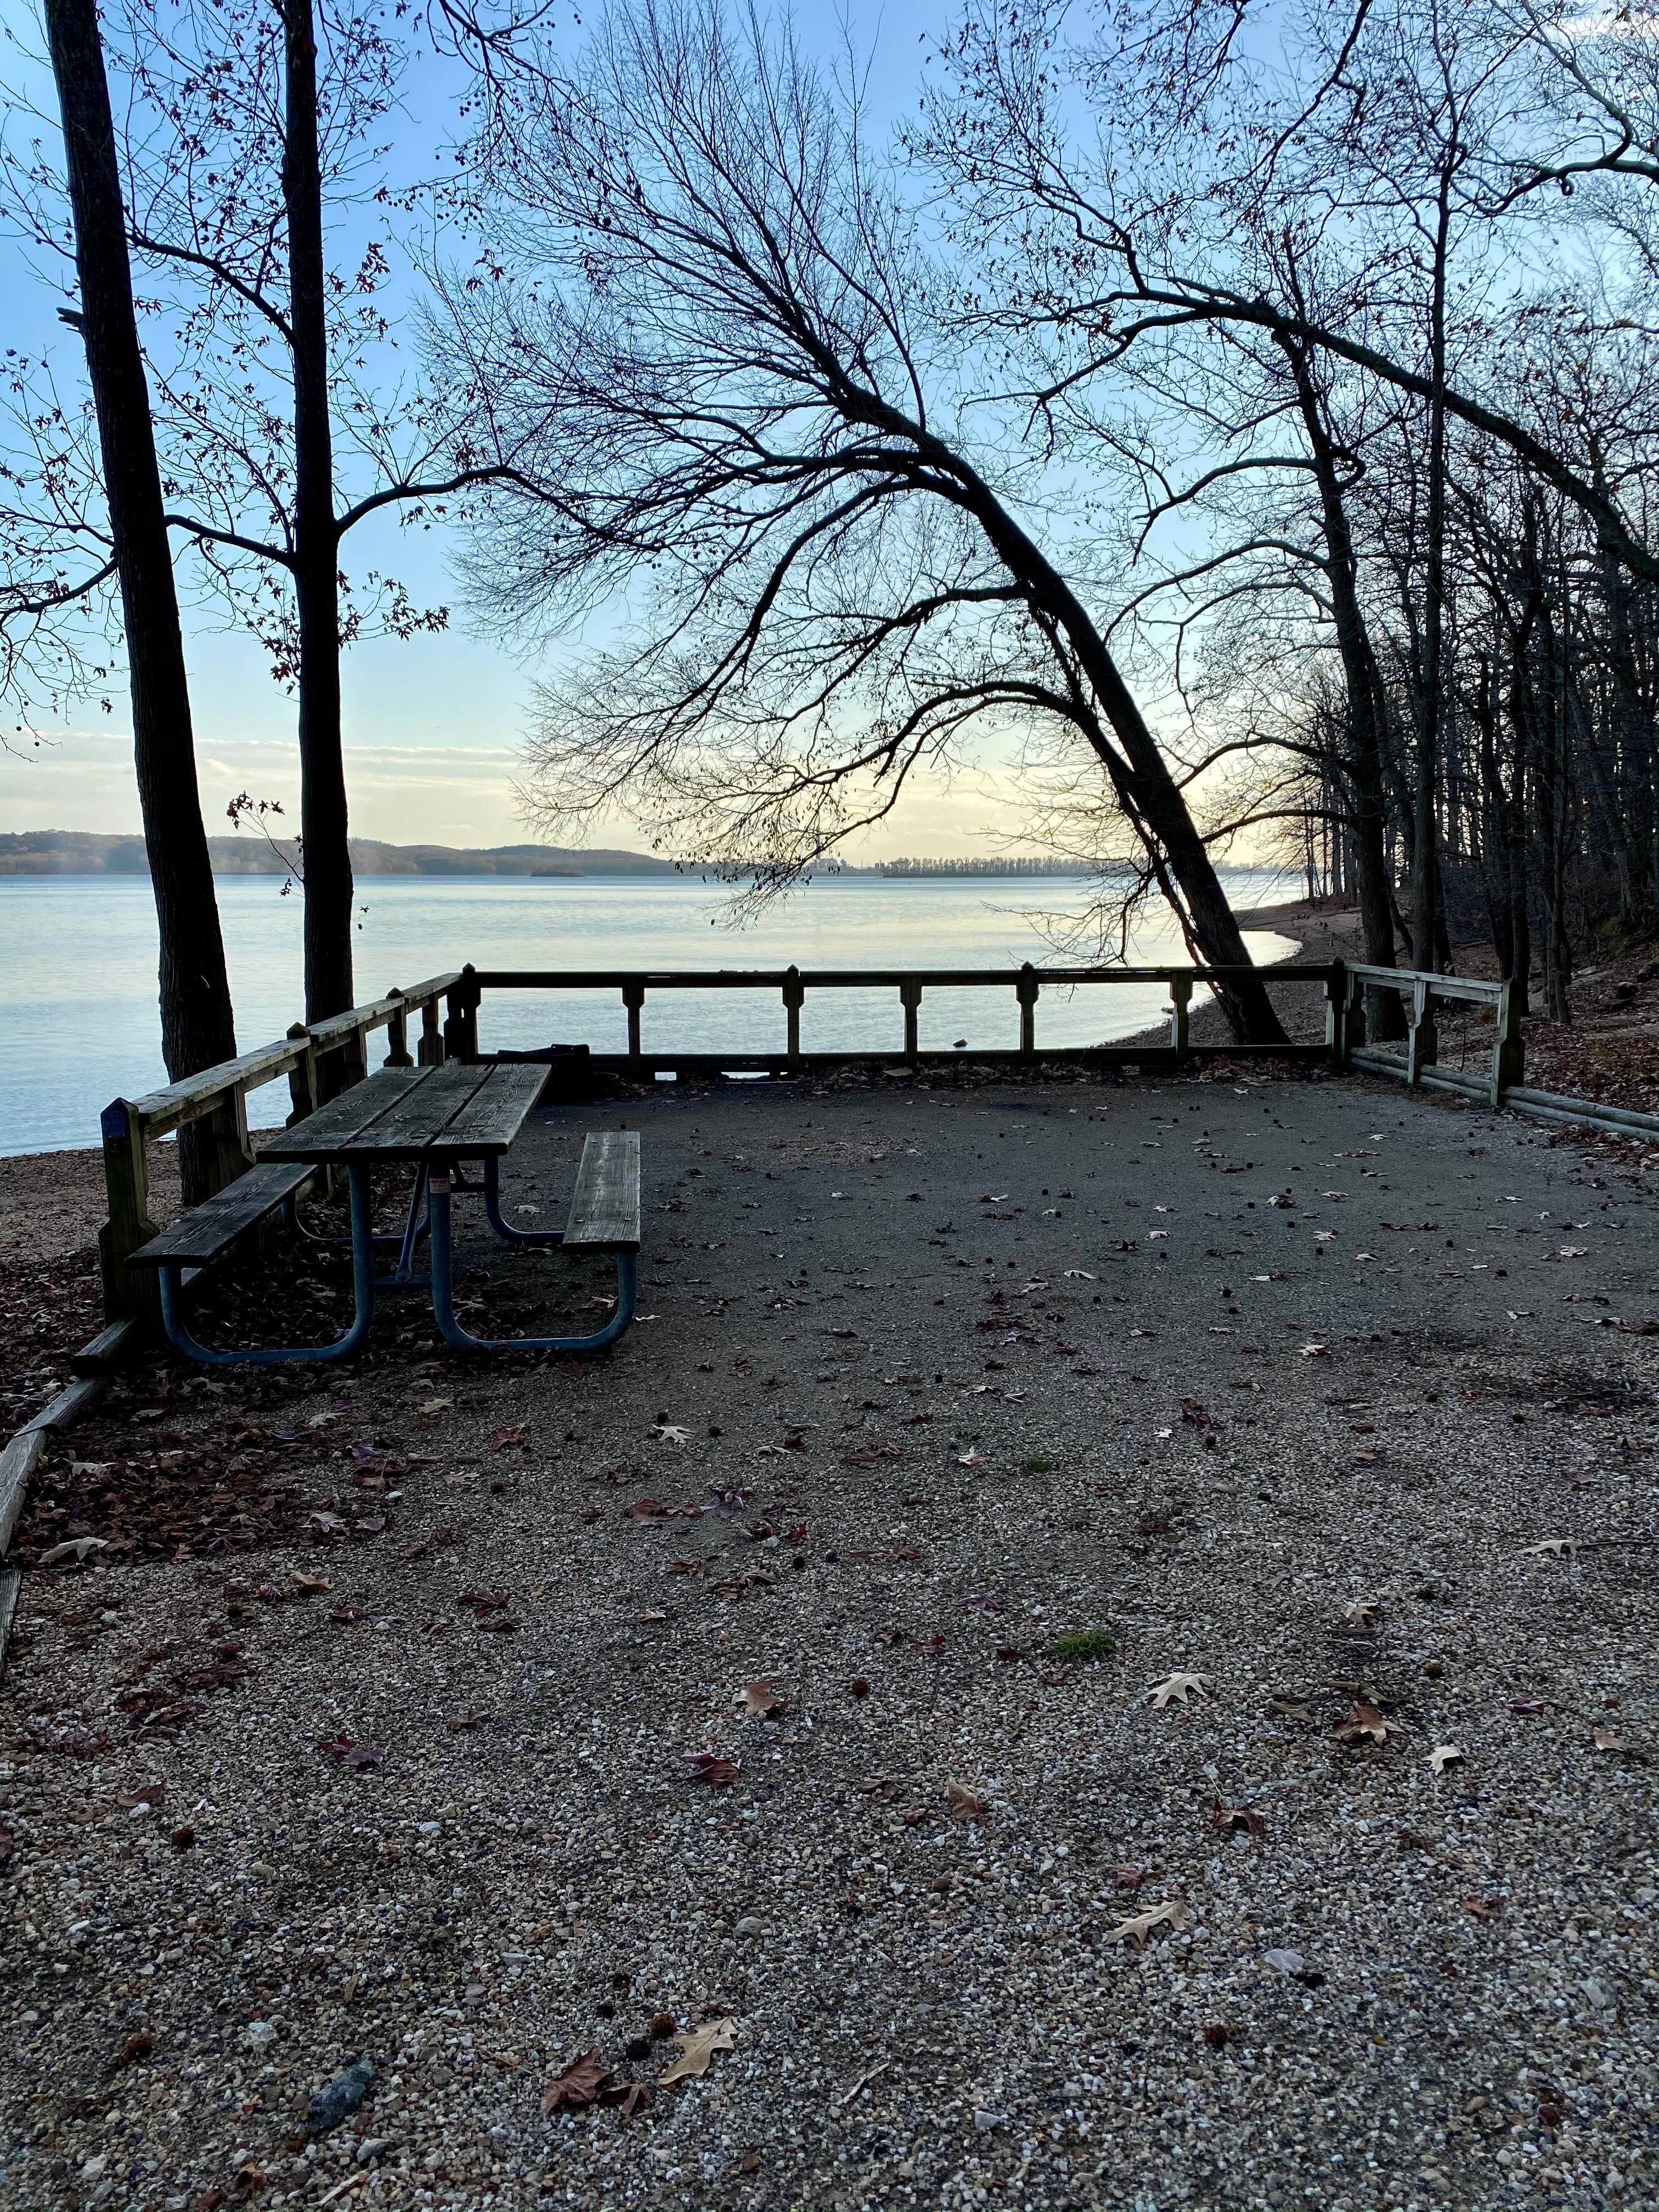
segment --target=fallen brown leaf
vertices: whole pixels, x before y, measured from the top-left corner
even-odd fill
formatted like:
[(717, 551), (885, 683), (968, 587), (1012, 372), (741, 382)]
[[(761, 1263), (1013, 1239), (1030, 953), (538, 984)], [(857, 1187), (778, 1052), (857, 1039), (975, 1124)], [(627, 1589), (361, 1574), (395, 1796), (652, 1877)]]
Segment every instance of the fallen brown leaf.
[(1358, 1702), (1352, 1713), (1333, 1723), (1333, 1734), (1339, 1741), (1353, 1744), (1365, 1738), (1383, 1744), (1389, 1734), (1400, 1732), (1397, 1725), (1386, 1721), (1376, 1705), (1366, 1702)]
[(597, 2102), (609, 2070), (600, 2059), (597, 2047), (573, 2060), (545, 2086), (542, 2098), (542, 2111), (545, 2116), (562, 2109), (573, 2109)]
[(735, 2046), (735, 2021), (728, 2018), (676, 2036), (682, 2055), (659, 2078), (664, 2087), (706, 2074), (714, 2052), (732, 2050)]
[(766, 1718), (782, 1713), (788, 1701), (763, 1680), (754, 1680), (735, 1693), (734, 1702), (745, 1716)]
[(739, 1764), (720, 1753), (705, 1751), (683, 1754), (691, 1771), (691, 1778), (708, 1782), (712, 1787), (721, 1788), (729, 1786), (738, 1779), (742, 1771)]
[(1212, 1827), (1225, 1832), (1239, 1827), (1244, 1829), (1254, 1842), (1264, 1842), (1266, 1834), (1265, 1817), (1255, 1808), (1246, 1805), (1224, 1806), (1218, 1799), (1212, 1801)]
[(1149, 1936), (1158, 1927), (1167, 1924), (1179, 1931), (1187, 1929), (1190, 1920), (1189, 1909), (1180, 1900), (1167, 1900), (1122, 1922), (1108, 1931), (1104, 1940), (1109, 1942), (1130, 1940), (1138, 1950), (1144, 1950)]
[(966, 1785), (954, 1780), (949, 1780), (945, 1788), (951, 1818), (960, 1820), (977, 1822), (988, 1817), (989, 1807), (986, 1801)]

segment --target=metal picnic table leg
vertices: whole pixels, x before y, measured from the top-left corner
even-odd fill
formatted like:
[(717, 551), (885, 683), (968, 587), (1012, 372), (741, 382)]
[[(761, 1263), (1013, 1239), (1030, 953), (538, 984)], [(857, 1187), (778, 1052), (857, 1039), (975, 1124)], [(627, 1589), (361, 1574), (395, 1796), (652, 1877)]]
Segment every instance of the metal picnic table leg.
[(265, 1365), (297, 1362), (318, 1364), (343, 1359), (356, 1352), (368, 1336), (373, 1317), (374, 1297), (374, 1251), (368, 1170), (366, 1164), (355, 1160), (349, 1163), (353, 1258), (354, 1316), (350, 1328), (339, 1339), (325, 1345), (216, 1352), (201, 1344), (185, 1326), (182, 1304), (182, 1264), (164, 1262), (159, 1271), (162, 1320), (167, 1338), (175, 1349), (198, 1363), (210, 1366)]
[[(283, 1215), (286, 1224), (302, 1242), (329, 1249), (337, 1249), (352, 1243), (352, 1237), (340, 1237), (313, 1231), (300, 1218), (297, 1194), (292, 1194), (283, 1202)], [(407, 1225), (404, 1232), (374, 1232), (371, 1242), (377, 1249), (396, 1247), (406, 1251), (410, 1231)], [(428, 1224), (423, 1214), (417, 1223), (414, 1222), (415, 1203), (411, 1201), (410, 1220), (416, 1243), (423, 1240), (428, 1233)], [(417, 1175), (416, 1200), (423, 1193), (423, 1180)], [(408, 1260), (400, 1258), (398, 1278), (381, 1280), (400, 1279)]]
[(544, 1246), (561, 1244), (565, 1240), (562, 1229), (526, 1231), (508, 1225), (502, 1218), (500, 1208), (500, 1162), (498, 1157), (486, 1157), (483, 1164), (483, 1182), (486, 1215), (491, 1227), (499, 1237), (510, 1243)]
[(423, 1212), (422, 1201), (426, 1199), (429, 1170), (423, 1161), (417, 1168), (398, 1263), (390, 1282), (398, 1285), (407, 1285), (417, 1280), (411, 1273), (415, 1248), (421, 1237), (428, 1233), (430, 1226), (429, 1209)]
[(570, 1337), (487, 1340), (476, 1337), (460, 1325), (454, 1312), (450, 1205), (450, 1178), (446, 1172), (433, 1172), (428, 1183), (428, 1211), (431, 1226), (431, 1283), (434, 1318), (446, 1341), (457, 1349), (493, 1351), (517, 1350), (585, 1353), (603, 1350), (619, 1339), (631, 1322), (636, 1304), (638, 1255), (631, 1250), (617, 1252), (617, 1295), (616, 1313), (604, 1328), (588, 1335)]

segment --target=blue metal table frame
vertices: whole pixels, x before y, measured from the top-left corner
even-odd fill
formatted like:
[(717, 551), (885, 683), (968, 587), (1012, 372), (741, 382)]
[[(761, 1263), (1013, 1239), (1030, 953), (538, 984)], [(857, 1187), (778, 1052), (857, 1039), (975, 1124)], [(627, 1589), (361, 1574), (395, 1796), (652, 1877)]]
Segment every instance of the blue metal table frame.
[[(634, 1318), (638, 1287), (637, 1250), (616, 1249), (617, 1291), (615, 1313), (603, 1328), (575, 1336), (479, 1338), (460, 1325), (454, 1306), (452, 1200), (455, 1190), (482, 1194), (489, 1226), (510, 1245), (552, 1246), (564, 1243), (563, 1230), (520, 1230), (507, 1225), (501, 1211), (500, 1167), (535, 1104), (545, 1073), (538, 1066), (448, 1063), (439, 1068), (380, 1071), (262, 1146), (260, 1159), (343, 1169), (349, 1181), (354, 1295), (354, 1319), (343, 1336), (322, 1345), (216, 1352), (194, 1338), (183, 1316), (182, 1267), (163, 1262), (159, 1279), (164, 1327), (176, 1350), (208, 1366), (333, 1362), (356, 1352), (370, 1332), (377, 1289), (428, 1288), (439, 1332), (458, 1351), (602, 1352), (619, 1339)], [(416, 1176), (402, 1237), (377, 1237), (373, 1231), (372, 1170), (398, 1163), (413, 1163)], [(391, 1275), (376, 1276), (374, 1247), (397, 1243), (399, 1255)], [(429, 1271), (415, 1273), (416, 1249), (423, 1240), (429, 1243)], [(465, 1182), (458, 1170), (474, 1160), (483, 1168), (480, 1183)]]

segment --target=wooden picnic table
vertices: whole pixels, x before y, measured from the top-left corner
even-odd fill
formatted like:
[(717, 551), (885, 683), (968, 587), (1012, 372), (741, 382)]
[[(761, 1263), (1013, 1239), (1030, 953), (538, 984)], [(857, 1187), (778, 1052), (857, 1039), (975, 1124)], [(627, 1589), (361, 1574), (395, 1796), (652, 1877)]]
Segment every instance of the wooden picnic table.
[[(456, 1349), (595, 1352), (614, 1342), (630, 1324), (636, 1298), (640, 1200), (638, 1133), (607, 1130), (587, 1137), (565, 1229), (528, 1231), (508, 1226), (501, 1211), (500, 1169), (539, 1097), (546, 1071), (536, 1065), (448, 1062), (434, 1067), (384, 1068), (264, 1144), (249, 1183), (262, 1176), (276, 1199), (250, 1191), (244, 1221), (235, 1217), (235, 1183), (134, 1255), (160, 1268), (164, 1323), (176, 1347), (208, 1364), (337, 1359), (357, 1349), (368, 1332), (377, 1288), (429, 1287), (439, 1331)], [(180, 1294), (184, 1267), (205, 1264), (275, 1203), (286, 1202), (292, 1220), (296, 1170), (343, 1169), (349, 1186), (356, 1314), (346, 1335), (327, 1345), (215, 1352), (194, 1340), (183, 1321)], [(580, 1337), (480, 1339), (461, 1327), (454, 1310), (452, 1197), (457, 1191), (482, 1194), (489, 1224), (505, 1242), (614, 1255), (617, 1275), (617, 1308), (604, 1328)], [(401, 1237), (377, 1237), (372, 1229), (371, 1176), (375, 1166), (412, 1164), (415, 1182)], [(399, 1248), (392, 1275), (376, 1276), (374, 1249), (392, 1243)], [(414, 1263), (422, 1242), (429, 1244), (428, 1269), (418, 1274)], [(468, 1183), (460, 1171), (476, 1162), (482, 1180)]]

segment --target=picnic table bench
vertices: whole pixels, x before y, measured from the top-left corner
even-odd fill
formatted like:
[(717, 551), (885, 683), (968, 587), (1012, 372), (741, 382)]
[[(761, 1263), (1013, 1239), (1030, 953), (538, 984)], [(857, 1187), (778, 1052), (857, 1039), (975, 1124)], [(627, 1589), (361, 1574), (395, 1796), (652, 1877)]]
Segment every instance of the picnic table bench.
[[(617, 1341), (632, 1321), (636, 1298), (640, 1221), (640, 1148), (637, 1131), (600, 1132), (586, 1137), (563, 1230), (523, 1230), (507, 1224), (501, 1211), (500, 1168), (538, 1097), (545, 1072), (536, 1066), (450, 1062), (436, 1067), (385, 1069), (354, 1086), (264, 1146), (258, 1164), (131, 1255), (131, 1264), (157, 1269), (163, 1326), (176, 1350), (208, 1366), (333, 1361), (348, 1357), (366, 1340), (379, 1288), (428, 1287), (439, 1330), (457, 1350), (597, 1352)], [(211, 1266), (258, 1224), (282, 1211), (303, 1236), (295, 1201), (308, 1179), (328, 1166), (344, 1169), (349, 1192), (355, 1316), (344, 1334), (325, 1344), (216, 1352), (200, 1343), (188, 1328), (182, 1306), (185, 1272)], [(603, 1328), (580, 1336), (485, 1339), (463, 1328), (454, 1309), (452, 1200), (457, 1191), (482, 1195), (489, 1226), (506, 1243), (615, 1256), (617, 1285), (615, 1312)], [(402, 1236), (377, 1237), (372, 1228), (372, 1170), (400, 1162), (415, 1165), (414, 1184)], [(398, 1249), (392, 1274), (376, 1275), (374, 1250), (391, 1244)], [(430, 1248), (427, 1272), (416, 1273), (416, 1257), (423, 1242)], [(465, 1182), (460, 1170), (473, 1161), (482, 1169), (478, 1183)]]

